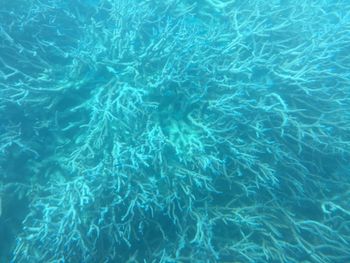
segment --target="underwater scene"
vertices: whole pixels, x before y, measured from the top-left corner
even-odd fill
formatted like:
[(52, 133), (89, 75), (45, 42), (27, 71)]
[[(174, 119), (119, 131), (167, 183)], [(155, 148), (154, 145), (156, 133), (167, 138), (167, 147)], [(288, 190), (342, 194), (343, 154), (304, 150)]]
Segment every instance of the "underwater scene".
[(346, 0), (0, 0), (0, 263), (15, 263), (350, 263), (350, 1)]

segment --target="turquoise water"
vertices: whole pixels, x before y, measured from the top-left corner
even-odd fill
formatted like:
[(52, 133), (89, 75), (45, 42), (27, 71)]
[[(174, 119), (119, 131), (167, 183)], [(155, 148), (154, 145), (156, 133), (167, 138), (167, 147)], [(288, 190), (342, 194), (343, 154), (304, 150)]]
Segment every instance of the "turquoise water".
[(59, 263), (120, 262), (161, 263), (183, 262), (272, 262), (320, 262), (341, 263), (350, 262), (350, 112), (350, 4), (344, 0), (326, 1), (196, 0), (96, 0), (48, 1), (0, 0), (0, 262), (52, 262)]

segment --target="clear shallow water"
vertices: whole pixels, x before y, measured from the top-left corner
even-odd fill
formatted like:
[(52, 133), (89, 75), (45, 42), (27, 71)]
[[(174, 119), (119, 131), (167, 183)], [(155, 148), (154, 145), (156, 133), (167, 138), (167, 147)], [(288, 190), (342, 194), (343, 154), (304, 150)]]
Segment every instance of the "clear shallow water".
[(102, 1), (2, 1), (0, 12), (0, 259), (5, 262), (345, 262), (349, 261), (350, 223), (349, 188), (350, 116), (348, 112), (350, 99), (349, 14), (350, 5), (345, 1), (209, 1)]

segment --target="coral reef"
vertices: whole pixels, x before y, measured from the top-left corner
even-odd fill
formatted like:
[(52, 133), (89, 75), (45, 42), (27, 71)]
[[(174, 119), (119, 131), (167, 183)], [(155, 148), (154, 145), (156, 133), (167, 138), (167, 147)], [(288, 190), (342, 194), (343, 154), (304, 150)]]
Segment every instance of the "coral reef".
[(350, 262), (350, 190), (350, 88), (350, 4), (343, 0), (330, 1), (302, 0), (290, 1), (158, 0), (78, 0), (68, 1), (12, 0), (0, 4), (0, 224), (8, 230), (1, 238), (0, 259), (13, 262), (254, 262)]

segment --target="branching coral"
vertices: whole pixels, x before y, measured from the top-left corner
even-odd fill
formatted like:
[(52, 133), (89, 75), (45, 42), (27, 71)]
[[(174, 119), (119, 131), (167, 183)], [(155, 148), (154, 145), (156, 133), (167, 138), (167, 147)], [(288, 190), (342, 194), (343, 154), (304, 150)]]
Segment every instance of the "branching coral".
[(281, 5), (280, 1), (207, 1), (203, 8), (195, 1), (135, 1), (131, 0), (84, 2), (50, 1), (46, 4), (34, 0), (9, 2), (0, 7), (0, 102), (1, 122), (0, 153), (3, 211), (9, 208), (10, 193), (23, 196), (14, 200), (29, 208), (20, 228), (14, 228), (12, 256), (5, 255), (14, 262), (164, 262), (302, 262), (344, 262), (349, 260), (348, 244), (350, 240), (348, 193), (349, 181), (346, 165), (350, 155), (349, 74), (350, 58), (346, 49), (350, 44), (348, 15), (350, 7), (345, 1), (311, 1), (307, 7), (303, 0)]

